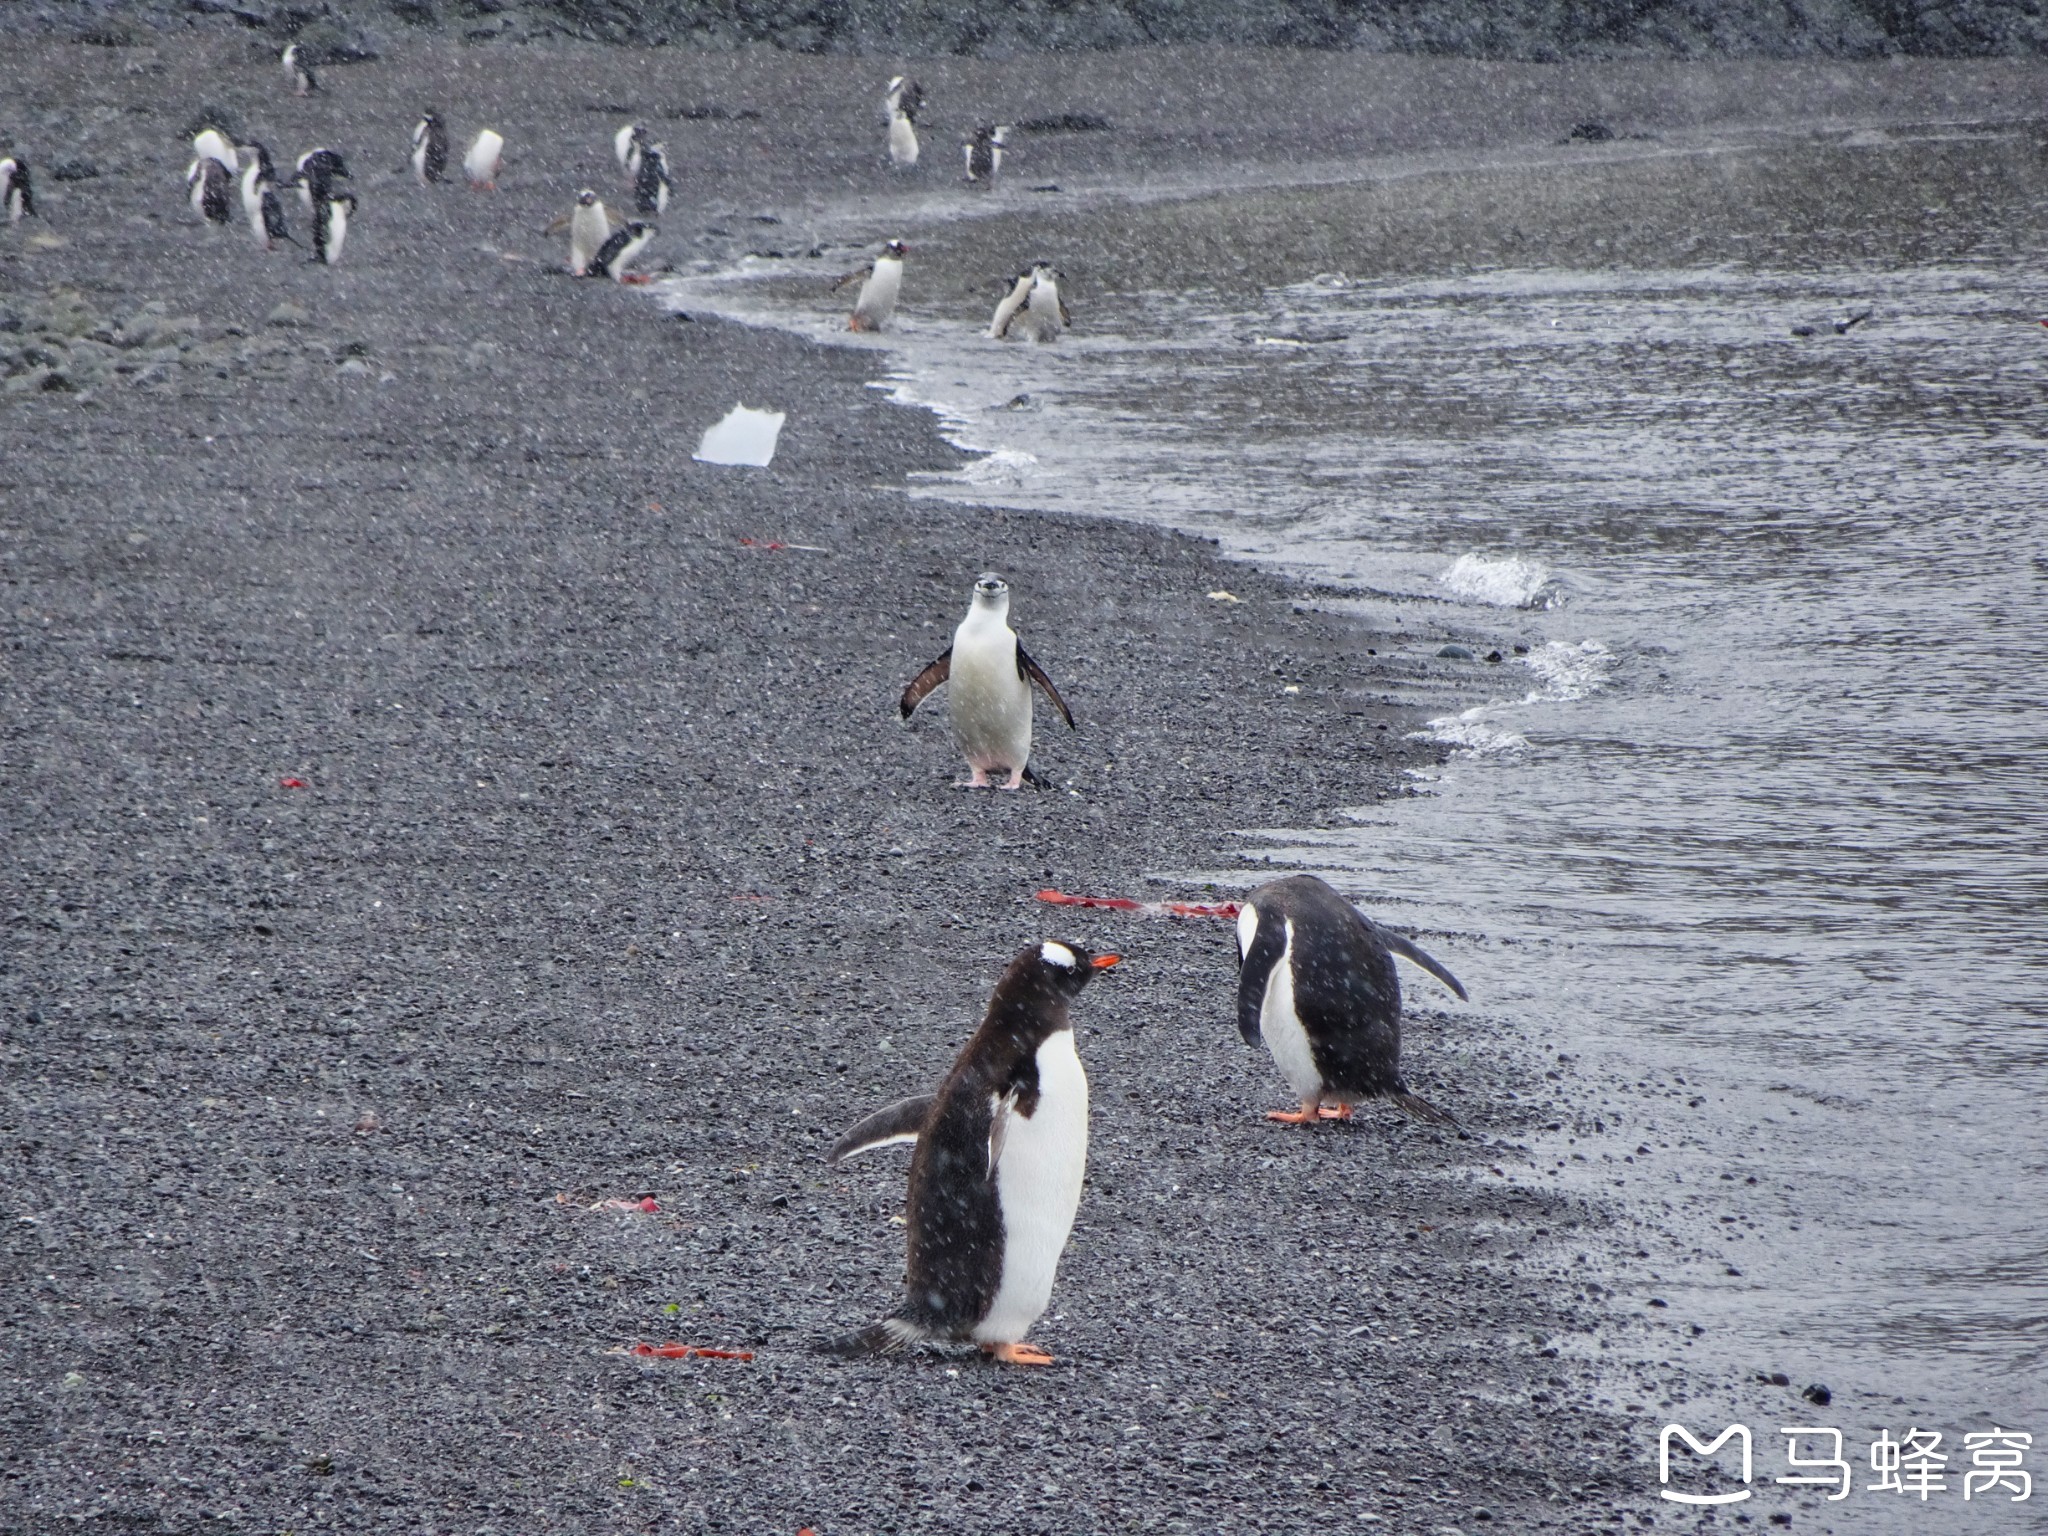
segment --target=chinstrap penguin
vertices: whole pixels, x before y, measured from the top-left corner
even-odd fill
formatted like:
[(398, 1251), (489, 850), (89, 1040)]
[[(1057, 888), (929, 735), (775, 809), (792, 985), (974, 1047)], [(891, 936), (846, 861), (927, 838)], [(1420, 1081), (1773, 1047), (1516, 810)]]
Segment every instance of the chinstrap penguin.
[(613, 137), (615, 156), (621, 169), (628, 178), (637, 177), (645, 150), (650, 142), (645, 127), (636, 123), (622, 126)]
[(1268, 1119), (1295, 1124), (1350, 1117), (1355, 1103), (1381, 1097), (1416, 1119), (1450, 1126), (1455, 1119), (1409, 1090), (1400, 1072), (1401, 993), (1394, 955), (1421, 966), (1464, 1000), (1467, 992), (1446, 968), (1404, 937), (1373, 923), (1328, 884), (1313, 876), (1297, 875), (1268, 882), (1252, 892), (1240, 909), (1237, 925), (1239, 968), (1236, 1020), (1247, 1045), (1265, 1041), (1274, 1061), (1298, 1097), (1300, 1109), (1268, 1112)]
[(282, 202), (277, 192), (273, 162), (266, 146), (259, 141), (252, 141), (240, 148), (250, 156), (250, 163), (244, 168), (240, 185), (242, 206), (254, 240), (267, 250), (275, 250), (279, 239), (296, 243), (285, 224)]
[(548, 233), (556, 233), (564, 228), (568, 230), (570, 242), (568, 269), (571, 274), (579, 277), (587, 275), (598, 254), (613, 231), (609, 212), (592, 189), (584, 189), (578, 192), (575, 208), (549, 226)]
[(1088, 1139), (1088, 1083), (1077, 1053), (1067, 1007), (1097, 972), (1118, 964), (1119, 957), (1049, 940), (1019, 952), (998, 982), (983, 1022), (963, 1048), (937, 1093), (894, 1103), (851, 1129), (829, 1154), (833, 1163), (875, 1146), (915, 1142), (906, 1203), (907, 1253), (904, 1301), (893, 1315), (831, 1346), (844, 1354), (885, 1354), (919, 1341), (972, 1341), (995, 1359), (1021, 1365), (1051, 1365), (1052, 1356), (1022, 1340), (1045, 1311), (1082, 1192)]
[(920, 149), (914, 121), (924, 102), (924, 93), (916, 81), (898, 75), (890, 81), (884, 100), (889, 123), (887, 145), (889, 157), (893, 165), (902, 169), (914, 168), (918, 161)]
[(36, 214), (28, 162), (22, 156), (0, 157), (0, 207), (4, 207), (7, 221), (11, 224)]
[(998, 306), (987, 334), (992, 339), (1029, 338), (1041, 342), (1054, 341), (1072, 321), (1060, 289), (1061, 276), (1049, 263), (1039, 262), (1016, 278), (1009, 292)]
[(843, 288), (858, 279), (862, 283), (849, 322), (849, 329), (858, 332), (880, 332), (893, 316), (901, 290), (907, 246), (899, 239), (887, 242), (881, 254), (867, 267), (840, 280), (836, 287)]
[(628, 268), (658, 233), (654, 225), (641, 221), (631, 221), (612, 232), (594, 256), (587, 275), (608, 278), (622, 284), (643, 284), (651, 280), (646, 275), (629, 272)]
[(315, 208), (313, 229), (314, 249), (313, 262), (332, 266), (339, 262), (347, 236), (350, 222), (358, 202), (353, 194), (328, 192)]
[(331, 196), (331, 182), (336, 179), (353, 179), (341, 155), (332, 149), (321, 147), (307, 152), (296, 160), (293, 180), (307, 209), (316, 213), (321, 204)]
[(972, 139), (963, 146), (967, 182), (992, 186), (1001, 167), (1007, 141), (1008, 126), (982, 125), (977, 128)]
[(295, 94), (302, 97), (315, 93), (319, 88), (317, 78), (298, 43), (293, 43), (284, 49), (281, 56), (281, 63), (284, 71), (292, 83)]
[(647, 216), (666, 212), (672, 187), (664, 146), (660, 144), (649, 144), (641, 150), (635, 176), (634, 194), (636, 211)]
[(504, 138), (494, 130), (487, 128), (479, 131), (466, 154), (464, 162), (465, 173), (472, 188), (479, 190), (494, 190), (502, 162)]
[(1032, 684), (1042, 689), (1072, 730), (1075, 718), (1046, 673), (1030, 656), (1008, 624), (1009, 586), (1000, 576), (985, 572), (976, 582), (969, 612), (957, 628), (952, 645), (910, 682), (899, 702), (900, 716), (907, 721), (926, 697), (945, 683), (953, 736), (972, 774), (962, 787), (987, 787), (991, 771), (1006, 771), (1010, 778), (999, 787), (1014, 791), (1023, 785), (1029, 762), (1033, 723)]
[(415, 177), (422, 186), (444, 180), (448, 155), (448, 138), (445, 126), (437, 113), (429, 112), (423, 115), (413, 129), (411, 162)]

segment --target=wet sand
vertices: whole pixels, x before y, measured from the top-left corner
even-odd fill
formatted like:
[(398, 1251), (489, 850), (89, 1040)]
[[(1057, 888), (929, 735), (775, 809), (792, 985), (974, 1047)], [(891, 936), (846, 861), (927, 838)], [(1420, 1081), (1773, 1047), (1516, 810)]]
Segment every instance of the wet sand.
[[(1411, 1076), (1470, 1127), (1463, 1139), (1378, 1116), (1307, 1135), (1266, 1124), (1280, 1080), (1234, 1037), (1228, 927), (1050, 911), (1034, 890), (1206, 896), (1147, 876), (1214, 864), (1234, 828), (1312, 825), (1399, 788), (1418, 751), (1394, 692), (1432, 666), (1420, 637), (1366, 634), (1199, 542), (1128, 526), (910, 502), (902, 477), (959, 463), (925, 419), (877, 397), (869, 358), (658, 311), (642, 294), (553, 274), (541, 228), (580, 183), (614, 189), (607, 137), (626, 111), (662, 118), (685, 174), (662, 251), (717, 260), (903, 195), (873, 163), (871, 67), (858, 61), (418, 45), (293, 101), (256, 45), (211, 32), (131, 49), (33, 46), (7, 61), (22, 149), (41, 162), (91, 158), (97, 178), (44, 185), (45, 221), (0, 233), (0, 309), (83, 336), (72, 384), (0, 402), (0, 559), (6, 596), (0, 1099), (8, 1220), (0, 1255), (0, 1531), (109, 1520), (134, 1530), (1283, 1530), (1376, 1514), (1386, 1530), (1577, 1529), (1649, 1503), (1644, 1468), (1587, 1361), (1618, 1325), (1563, 1249), (1606, 1213), (1507, 1185), (1518, 1132), (1562, 1114), (1550, 1063), (1514, 1024), (1411, 986)], [(1076, 1011), (1096, 1104), (1089, 1193), (1040, 1339), (1061, 1365), (1031, 1374), (955, 1357), (843, 1365), (812, 1346), (885, 1310), (901, 1271), (900, 1164), (826, 1171), (820, 1155), (846, 1121), (941, 1074), (1011, 951), (1055, 933), (1129, 957)], [(966, 795), (938, 718), (896, 725), (895, 692), (945, 641), (976, 570), (1011, 578), (1019, 627), (1082, 719), (1073, 735), (1040, 718), (1041, 793)], [(287, 156), (321, 141), (349, 152), (365, 211), (342, 268), (326, 272), (186, 221), (183, 135), (208, 100)], [(1286, 160), (1287, 132), (1213, 144), (1191, 129), (1188, 53), (1075, 65), (1043, 110), (1094, 103), (1119, 130), (1059, 136), (1058, 177), (1124, 177), (1206, 155), (1217, 168)], [(413, 188), (401, 171), (411, 117), (427, 103), (512, 141), (501, 192)], [(696, 435), (738, 399), (791, 413), (772, 470), (693, 465)], [(755, 1351), (751, 1360), (637, 1361), (608, 1351), (663, 1338)], [(957, 97), (1047, 70), (935, 65)], [(1840, 85), (1870, 113), (1918, 111), (1870, 75)], [(1986, 64), (1992, 110), (2034, 75)], [(1555, 75), (1527, 113), (1571, 119)], [(1372, 60), (1353, 83), (1402, 77), (1401, 61)], [(651, 1195), (658, 1212), (591, 1209)]]

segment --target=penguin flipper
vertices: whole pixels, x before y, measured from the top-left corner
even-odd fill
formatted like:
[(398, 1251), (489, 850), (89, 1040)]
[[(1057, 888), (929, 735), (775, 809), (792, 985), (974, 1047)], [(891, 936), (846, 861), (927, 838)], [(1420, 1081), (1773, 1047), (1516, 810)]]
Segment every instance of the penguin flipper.
[(1419, 1122), (1454, 1129), (1463, 1129), (1454, 1116), (1404, 1088), (1388, 1096), (1391, 1103), (1405, 1114)]
[(917, 675), (904, 691), (899, 704), (901, 718), (908, 720), (924, 699), (949, 679), (950, 672), (951, 646)]
[(886, 1318), (855, 1333), (826, 1341), (822, 1346), (825, 1352), (848, 1358), (863, 1358), (892, 1354), (925, 1337), (921, 1329), (901, 1318)]
[(859, 1153), (889, 1145), (914, 1144), (929, 1121), (937, 1094), (925, 1094), (902, 1099), (868, 1116), (847, 1131), (827, 1154), (827, 1162), (836, 1164)]
[(1077, 729), (1077, 724), (1071, 711), (1046, 673), (1029, 655), (1020, 642), (1017, 647), (1019, 678), (1027, 678), (1038, 686), (1058, 710), (1071, 729)]
[(839, 278), (833, 283), (831, 291), (836, 294), (856, 282), (864, 282), (873, 276), (873, 265), (871, 264)]
[(1449, 988), (1461, 1000), (1470, 1001), (1465, 988), (1443, 965), (1411, 941), (1389, 929), (1374, 924), (1375, 932), (1389, 950), (1426, 970)]

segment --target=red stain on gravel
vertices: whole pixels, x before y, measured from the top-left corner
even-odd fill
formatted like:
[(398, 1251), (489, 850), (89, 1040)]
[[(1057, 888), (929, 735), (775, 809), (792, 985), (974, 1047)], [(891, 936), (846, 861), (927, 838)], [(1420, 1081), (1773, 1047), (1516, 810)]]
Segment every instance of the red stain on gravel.
[(280, 787), (287, 789), (305, 789), (309, 787), (307, 781), (296, 777), (285, 776), (278, 780)]
[(1036, 892), (1037, 900), (1048, 904), (1144, 913), (1152, 915), (1235, 919), (1240, 911), (1240, 904), (1234, 902), (1200, 903), (1181, 901), (1143, 902), (1127, 898), (1080, 896), (1048, 888)]
[(667, 1359), (705, 1359), (751, 1361), (754, 1357), (753, 1351), (697, 1346), (673, 1342), (657, 1345), (637, 1342), (625, 1348), (624, 1352), (633, 1356)]

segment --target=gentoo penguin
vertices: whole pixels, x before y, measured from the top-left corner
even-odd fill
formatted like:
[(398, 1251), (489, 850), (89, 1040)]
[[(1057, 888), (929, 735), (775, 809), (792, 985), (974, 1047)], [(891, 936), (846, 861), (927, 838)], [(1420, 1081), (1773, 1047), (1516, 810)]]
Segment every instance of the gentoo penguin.
[(627, 124), (618, 130), (614, 137), (615, 155), (622, 171), (629, 177), (637, 177), (644, 152), (649, 142), (645, 127), (638, 124)]
[(1264, 1040), (1277, 1066), (1299, 1097), (1300, 1110), (1269, 1111), (1268, 1119), (1294, 1124), (1349, 1117), (1358, 1101), (1384, 1097), (1415, 1119), (1455, 1125), (1453, 1118), (1408, 1090), (1399, 1069), (1401, 994), (1393, 956), (1399, 955), (1424, 968), (1464, 1000), (1466, 991), (1447, 969), (1407, 939), (1370, 921), (1330, 886), (1314, 876), (1298, 875), (1271, 881), (1255, 890), (1242, 906), (1237, 923), (1239, 962), (1238, 1027), (1248, 1045)]
[(635, 177), (634, 195), (636, 211), (642, 214), (658, 214), (666, 211), (672, 187), (663, 144), (650, 144), (641, 149)]
[(254, 239), (267, 250), (275, 250), (277, 241), (283, 239), (296, 243), (285, 225), (281, 201), (276, 190), (274, 166), (266, 146), (255, 140), (241, 148), (252, 157), (243, 172), (240, 188), (242, 205)]
[(578, 192), (575, 208), (549, 226), (548, 233), (555, 233), (566, 228), (570, 236), (569, 273), (579, 277), (587, 275), (598, 253), (612, 234), (612, 226), (609, 212), (593, 190), (584, 189)]
[(991, 339), (1019, 338), (1028, 337), (1040, 342), (1055, 340), (1072, 321), (1060, 291), (1060, 274), (1048, 263), (1040, 262), (1019, 276), (995, 312), (988, 334)]
[(903, 76), (896, 76), (890, 82), (885, 95), (885, 105), (888, 116), (888, 151), (891, 162), (899, 168), (908, 169), (917, 165), (920, 149), (915, 127), (915, 120), (924, 103), (924, 92), (915, 81)]
[(961, 1052), (936, 1094), (900, 1101), (854, 1126), (829, 1154), (833, 1163), (871, 1147), (915, 1142), (905, 1214), (908, 1242), (904, 1301), (893, 1315), (834, 1345), (842, 1354), (886, 1354), (917, 1341), (973, 1341), (995, 1359), (1021, 1365), (1050, 1365), (1052, 1356), (1022, 1340), (1046, 1309), (1083, 1186), (1088, 1136), (1088, 1087), (1068, 1015), (1069, 1003), (1097, 972), (1118, 964), (1119, 957), (1050, 940), (1019, 952), (998, 982), (983, 1022)]
[(1008, 128), (1004, 126), (982, 125), (976, 129), (973, 138), (963, 146), (967, 182), (992, 186), (1000, 169), (1006, 145)]
[(295, 95), (304, 97), (318, 91), (318, 81), (310, 65), (306, 60), (299, 44), (293, 43), (284, 49), (281, 56), (281, 63), (284, 71), (292, 83)]
[(640, 221), (631, 221), (611, 233), (597, 252), (586, 275), (609, 278), (621, 284), (643, 284), (651, 280), (646, 275), (631, 273), (627, 269), (658, 232), (654, 225)]
[(297, 159), (293, 180), (307, 209), (314, 212), (331, 192), (331, 182), (335, 179), (352, 179), (341, 154), (331, 149), (322, 147), (307, 152)]
[(210, 156), (202, 156), (188, 167), (188, 194), (192, 207), (205, 222), (227, 224), (232, 217), (230, 172), (224, 168), (221, 161)]
[(339, 262), (346, 239), (350, 220), (357, 206), (357, 200), (352, 194), (329, 192), (315, 208), (313, 229), (314, 249), (313, 261), (332, 266)]
[(498, 132), (487, 128), (479, 132), (465, 156), (464, 169), (472, 188), (480, 190), (495, 190), (495, 182), (501, 165), (504, 139)]
[(447, 162), (448, 142), (446, 128), (436, 113), (426, 112), (413, 129), (411, 162), (415, 176), (421, 185), (427, 185), (444, 179)]
[(836, 287), (841, 289), (859, 278), (862, 283), (848, 327), (857, 332), (880, 332), (892, 317), (901, 290), (904, 258), (908, 247), (898, 239), (886, 243), (882, 253), (867, 267), (840, 280)]
[(1007, 770), (1010, 779), (1001, 788), (1014, 791), (1023, 784), (1031, 748), (1033, 705), (1030, 688), (1036, 682), (1072, 729), (1076, 721), (1046, 673), (1030, 656), (1008, 624), (1009, 586), (1000, 576), (984, 572), (976, 582), (970, 610), (956, 630), (952, 646), (924, 669), (904, 690), (898, 709), (906, 722), (929, 693), (949, 682), (949, 710), (954, 738), (972, 773), (964, 787), (988, 787), (990, 771)]
[(0, 158), (0, 206), (4, 206), (9, 224), (19, 222), (23, 217), (35, 214), (29, 167), (25, 159), (18, 156)]

